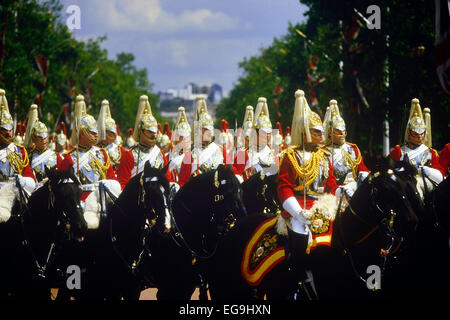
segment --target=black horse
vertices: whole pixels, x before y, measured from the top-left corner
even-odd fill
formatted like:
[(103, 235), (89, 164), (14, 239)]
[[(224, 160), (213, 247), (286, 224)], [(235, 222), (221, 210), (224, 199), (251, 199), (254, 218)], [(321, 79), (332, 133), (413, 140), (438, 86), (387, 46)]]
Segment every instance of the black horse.
[(106, 187), (100, 186), (101, 201), (107, 197), (111, 198), (102, 215), (98, 229), (88, 231), (84, 243), (72, 248), (73, 263), (81, 265), (86, 271), (83, 275), (80, 290), (61, 292), (60, 299), (67, 299), (70, 295), (80, 300), (138, 300), (142, 290), (153, 284), (152, 276), (149, 270), (149, 256), (148, 243), (150, 233), (164, 233), (164, 226), (165, 218), (169, 217), (167, 200), (170, 190), (169, 182), (165, 174), (167, 166), (161, 170), (152, 168), (147, 161), (142, 172), (131, 178), (117, 199), (110, 192)]
[[(448, 298), (448, 289), (450, 285), (450, 217), (448, 213), (448, 196), (450, 193), (450, 181), (448, 178), (443, 180), (440, 184), (436, 185), (433, 190), (426, 190), (423, 205), (424, 210), (418, 215), (419, 219), (418, 227), (415, 236), (408, 249), (403, 252), (402, 261), (406, 259), (408, 268), (402, 268), (392, 275), (401, 284), (392, 289), (391, 296), (402, 296), (406, 298), (437, 299)], [(419, 179), (428, 179), (422, 175), (424, 173), (420, 172), (415, 176)]]
[[(374, 291), (368, 291), (367, 281), (369, 276), (367, 266), (378, 266), (382, 276), (396, 255), (417, 227), (418, 220), (411, 200), (407, 197), (409, 184), (395, 173), (393, 163), (382, 163), (363, 181), (349, 202), (349, 206), (341, 213), (337, 214), (333, 223), (331, 247), (323, 245), (318, 247), (305, 257), (305, 268), (312, 270), (316, 289), (319, 299), (369, 298), (374, 296)], [(216, 256), (217, 277), (210, 280), (210, 291), (213, 299), (257, 299), (266, 295), (268, 299), (291, 299), (298, 286), (290, 269), (289, 260), (281, 255), (277, 264), (270, 269), (265, 270), (265, 276), (251, 286), (244, 278), (242, 271), (244, 253), (259, 226), (265, 225), (269, 220), (264, 214), (255, 214), (243, 219), (223, 240)], [(262, 237), (260, 254), (272, 246), (289, 251), (287, 238), (278, 234), (267, 238)], [(383, 289), (383, 280), (380, 285)]]
[(230, 166), (219, 165), (217, 169), (203, 173), (191, 179), (171, 198), (170, 207), (173, 217), (170, 235), (152, 232), (150, 237), (149, 246), (152, 259), (152, 272), (158, 288), (157, 296), (158, 300), (189, 300), (198, 285), (201, 290), (201, 299), (207, 299), (205, 287), (210, 271), (209, 265), (223, 236), (233, 229), (237, 221), (246, 215), (242, 200), (242, 189)]
[(264, 175), (263, 172), (258, 172), (242, 183), (243, 195), (243, 201), (248, 214), (259, 213), (264, 213), (270, 216), (275, 216), (281, 207), (277, 192), (277, 175)]
[(0, 233), (1, 253), (0, 275), (5, 278), (1, 280), (2, 292), (9, 298), (17, 299), (19, 298), (50, 299), (50, 289), (61, 286), (65, 286), (66, 270), (64, 266), (63, 258), (66, 244), (72, 241), (82, 241), (87, 229), (87, 225), (83, 217), (80, 205), (81, 190), (79, 182), (72, 169), (65, 171), (58, 171), (54, 168), (47, 171), (48, 181), (27, 198), (19, 186), (20, 200), (14, 204), (12, 217), (7, 222), (2, 224)]

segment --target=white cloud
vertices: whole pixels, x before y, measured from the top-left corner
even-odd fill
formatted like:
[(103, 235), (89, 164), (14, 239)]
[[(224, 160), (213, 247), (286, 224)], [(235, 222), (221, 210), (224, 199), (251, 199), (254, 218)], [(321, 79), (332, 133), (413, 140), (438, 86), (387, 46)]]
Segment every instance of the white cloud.
[(231, 30), (238, 28), (240, 23), (239, 19), (231, 17), (223, 12), (214, 12), (208, 9), (186, 10), (178, 14), (164, 11), (160, 4), (159, 0), (105, 0), (92, 2), (92, 5), (97, 6), (96, 11), (98, 17), (105, 28), (109, 30), (143, 32), (149, 34), (171, 34), (179, 32), (202, 32), (207, 33)]

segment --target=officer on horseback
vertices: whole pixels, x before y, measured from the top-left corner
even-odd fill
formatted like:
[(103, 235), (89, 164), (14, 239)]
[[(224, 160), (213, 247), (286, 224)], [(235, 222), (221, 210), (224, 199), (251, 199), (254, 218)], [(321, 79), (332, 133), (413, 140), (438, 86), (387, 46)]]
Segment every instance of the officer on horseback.
[(68, 140), (66, 130), (65, 124), (64, 122), (60, 122), (57, 127), (56, 129), (55, 146), (55, 152), (59, 153), (59, 155), (63, 157), (64, 155), (67, 151)]
[(434, 184), (439, 184), (443, 179), (445, 175), (445, 171), (439, 163), (439, 156), (436, 150), (432, 148), (431, 129), (431, 117), (429, 108), (424, 109), (425, 118), (424, 119), (418, 98), (412, 99), (409, 117), (405, 134), (405, 143), (401, 145), (396, 145), (390, 152), (390, 157), (395, 161), (404, 160), (406, 156), (412, 165), (419, 169), (418, 189), (420, 193), (423, 189), (427, 188), (425, 180), (430, 180)]
[(21, 188), (30, 194), (35, 190), (35, 178), (32, 170), (30, 166), (28, 154), (25, 148), (13, 143), (14, 136), (13, 119), (9, 111), (7, 100), (5, 94), (5, 90), (0, 89), (0, 194), (2, 195), (0, 203), (0, 222), (4, 222), (8, 220), (11, 215), (11, 210), (18, 193), (16, 183), (13, 182), (16, 178), (19, 183)]
[(164, 124), (164, 130), (158, 143), (158, 145), (163, 153), (169, 156), (170, 153), (172, 148), (171, 133), (169, 125), (166, 121)]
[(61, 156), (48, 148), (48, 130), (45, 124), (38, 119), (38, 114), (37, 105), (32, 104), (29, 111), (24, 142), (24, 145), (27, 149), (29, 153), (29, 158), (31, 169), (33, 170), (36, 180), (37, 180), (36, 189), (41, 186), (45, 178), (47, 178), (46, 171), (56, 166), (62, 160)]
[(334, 100), (330, 100), (330, 105), (324, 117), (325, 133), (325, 150), (329, 152), (332, 165), (334, 169), (334, 174), (337, 180), (338, 184), (345, 192), (347, 196), (351, 197), (357, 188), (357, 181), (361, 182), (369, 173), (369, 171), (365, 165), (360, 151), (357, 145), (346, 141), (347, 132), (344, 119), (341, 117), (338, 106), (337, 101), (333, 99)]
[(97, 229), (99, 225), (101, 210), (105, 210), (100, 202), (99, 187), (100, 183), (107, 187), (116, 197), (120, 194), (121, 188), (113, 169), (108, 153), (102, 148), (96, 146), (98, 138), (98, 129), (97, 122), (93, 116), (87, 114), (83, 95), (78, 95), (76, 99), (73, 125), (70, 143), (73, 148), (69, 152), (65, 154), (63, 161), (58, 165), (58, 169), (63, 171), (72, 166), (82, 185), (83, 193), (81, 199), (84, 213), (84, 217), (90, 229)]
[(112, 117), (110, 111), (109, 104), (108, 100), (104, 99), (102, 103), (97, 123), (98, 123), (98, 139), (99, 147), (104, 148), (107, 152), (114, 170), (116, 172), (118, 166), (121, 160), (122, 155), (125, 151), (122, 145), (117, 143), (117, 139), (118, 135), (117, 128), (115, 121)]
[(278, 152), (277, 156), (280, 157), (282, 153), (285, 148), (285, 146), (283, 134), (281, 126), (281, 123), (277, 121), (276, 124), (276, 128), (277, 130), (275, 134), (274, 133), (273, 144), (275, 150), (278, 150)]
[[(117, 168), (117, 177), (123, 189), (130, 179), (130, 178), (143, 171), (146, 162), (148, 161), (151, 167), (159, 169), (165, 167), (168, 163), (167, 157), (156, 144), (156, 140), (158, 131), (158, 125), (157, 121), (153, 115), (147, 95), (141, 95), (135, 124), (134, 135), (134, 140), (138, 142), (130, 151), (122, 153), (121, 161)], [(169, 181), (172, 181), (171, 175), (169, 171), (167, 171), (167, 177)]]
[(254, 121), (254, 114), (252, 106), (247, 106), (242, 127), (242, 130), (240, 130), (240, 135), (238, 135), (236, 157), (235, 155), (233, 166), (234, 171), (239, 180), (244, 181), (248, 180), (253, 174), (253, 161), (256, 165), (257, 158), (256, 141), (256, 135), (253, 123)]
[(448, 176), (450, 172), (450, 143), (447, 143), (441, 151), (439, 155), (439, 158), (441, 166), (445, 171), (446, 169), (446, 176)]
[(179, 178), (182, 162), (185, 156), (185, 153), (191, 151), (191, 127), (188, 122), (186, 116), (184, 107), (180, 106), (178, 109), (178, 116), (172, 138), (174, 142), (174, 149), (170, 154), (170, 160), (169, 169), (172, 175), (173, 181), (179, 185)]
[(204, 96), (198, 96), (196, 102), (194, 120), (194, 150), (185, 154), (186, 159), (183, 159), (180, 171), (179, 180), (180, 187), (182, 187), (190, 178), (202, 173), (215, 169), (221, 164), (223, 164), (226, 157), (225, 151), (223, 147), (213, 142), (214, 134), (213, 120), (207, 109), (205, 98)]
[(258, 148), (257, 159), (253, 164), (253, 172), (262, 172), (266, 175), (273, 175), (277, 173), (279, 163), (278, 154), (279, 150), (274, 150), (272, 147), (272, 126), (269, 115), (269, 111), (266, 98), (260, 97), (255, 111), (254, 124), (253, 124), (256, 131), (256, 135)]
[[(330, 153), (321, 146), (324, 131), (320, 117), (317, 113), (310, 110), (302, 90), (296, 90), (295, 95), (296, 100), (292, 128), (292, 142), (291, 147), (285, 150), (280, 161), (280, 167), (278, 175), (278, 195), (284, 209), (278, 223), (285, 223), (288, 228), (288, 244), (290, 255), (290, 263), (293, 274), (297, 281), (302, 284), (301, 288), (311, 295), (314, 291), (310, 281), (310, 277), (306, 277), (305, 262), (306, 252), (308, 251), (312, 241), (311, 226), (308, 210), (323, 198), (324, 192), (333, 194), (338, 187), (331, 162), (329, 158)], [(331, 203), (336, 202), (332, 199)], [(323, 218), (319, 219), (324, 222)]]

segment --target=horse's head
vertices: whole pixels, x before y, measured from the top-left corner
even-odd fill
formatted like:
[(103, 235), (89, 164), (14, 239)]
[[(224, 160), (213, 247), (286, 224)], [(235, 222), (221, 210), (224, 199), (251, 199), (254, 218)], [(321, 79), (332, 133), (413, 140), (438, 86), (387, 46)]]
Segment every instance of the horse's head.
[(392, 165), (392, 163), (377, 165), (374, 171), (372, 171), (367, 180), (369, 187), (372, 207), (375, 208), (375, 214), (377, 218), (381, 218), (381, 221), (388, 221), (394, 226), (397, 233), (404, 236), (416, 229), (419, 220), (417, 214), (424, 208), (416, 201), (420, 200), (415, 187), (415, 180), (414, 176), (415, 168), (406, 162)]
[[(387, 248), (381, 248), (388, 252), (393, 249), (389, 246), (394, 244), (398, 245), (408, 238), (408, 236), (416, 230), (419, 220), (417, 216), (416, 195), (411, 188), (412, 185), (410, 180), (405, 178), (402, 174), (398, 174), (395, 164), (388, 159), (383, 159), (371, 172), (361, 185), (356, 191), (349, 203), (349, 207), (346, 209), (347, 217), (357, 217), (356, 221), (362, 221), (359, 225), (359, 230), (364, 233), (364, 236), (355, 231), (352, 235), (358, 238), (350, 241), (359, 244), (366, 240), (376, 231), (382, 231), (385, 239), (388, 243)], [(345, 236), (350, 239), (351, 235), (350, 230)], [(404, 170), (409, 170), (412, 168), (407, 168)]]
[(163, 226), (165, 217), (169, 217), (168, 208), (168, 200), (170, 192), (170, 185), (166, 176), (166, 172), (168, 168), (168, 165), (161, 169), (152, 168), (149, 162), (146, 162), (142, 173), (138, 176), (140, 188), (138, 198), (138, 202), (145, 211), (145, 218), (149, 220), (153, 224), (160, 221)]
[(213, 179), (211, 188), (212, 196), (212, 210), (213, 218), (216, 223), (220, 233), (226, 232), (234, 226), (235, 222), (246, 215), (246, 209), (242, 200), (242, 187), (235, 175), (230, 165), (225, 166), (220, 164), (218, 168), (210, 173)]
[(48, 178), (47, 186), (49, 193), (49, 209), (53, 211), (56, 215), (57, 219), (64, 223), (66, 228), (78, 241), (82, 240), (87, 231), (87, 224), (83, 216), (83, 211), (80, 204), (80, 200), (82, 192), (78, 178), (75, 175), (72, 167), (69, 167), (69, 169), (64, 171), (59, 171), (54, 168), (45, 171)]
[(248, 212), (255, 213), (261, 213), (276, 214), (279, 208), (279, 201), (277, 191), (277, 175), (265, 175), (262, 171), (253, 175), (247, 180), (242, 183), (243, 193), (243, 200)]

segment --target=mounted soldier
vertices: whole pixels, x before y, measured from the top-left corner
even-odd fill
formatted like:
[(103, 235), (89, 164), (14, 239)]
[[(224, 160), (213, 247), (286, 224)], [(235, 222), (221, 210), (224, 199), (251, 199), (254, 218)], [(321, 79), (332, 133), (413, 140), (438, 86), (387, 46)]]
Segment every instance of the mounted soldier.
[(286, 128), (286, 132), (284, 140), (284, 149), (286, 149), (290, 147), (292, 139), (291, 136), (291, 130), (290, 126), (287, 126)]
[(13, 142), (18, 145), (23, 146), (24, 146), (24, 137), (26, 129), (25, 125), (23, 123), (19, 122), (16, 127), (16, 133)]
[(254, 121), (254, 112), (252, 106), (247, 106), (242, 127), (241, 133), (238, 137), (237, 144), (237, 150), (233, 165), (234, 171), (239, 180), (244, 181), (249, 179), (253, 174), (253, 165), (257, 160), (256, 132), (253, 125)]
[(158, 143), (160, 148), (164, 154), (168, 155), (171, 151), (172, 149), (172, 145), (171, 136), (172, 136), (169, 125), (166, 121), (164, 124), (164, 130), (162, 135), (161, 136), (159, 143)]
[(192, 152), (186, 153), (181, 166), (179, 178), (179, 184), (181, 188), (190, 178), (202, 173), (215, 169), (220, 165), (224, 163), (224, 159), (226, 158), (225, 151), (221, 146), (213, 142), (214, 134), (213, 120), (208, 112), (204, 96), (198, 96), (196, 102), (194, 120), (194, 148)]
[(273, 175), (277, 174), (279, 162), (278, 154), (279, 150), (272, 149), (272, 124), (270, 120), (268, 107), (266, 98), (260, 96), (256, 107), (253, 126), (256, 130), (256, 136), (258, 149), (257, 158), (253, 163), (253, 172), (262, 172), (266, 175)]
[(64, 155), (68, 150), (68, 141), (65, 123), (64, 122), (60, 122), (57, 127), (56, 129), (55, 148), (55, 152), (59, 154), (59, 155), (63, 157)]
[(24, 145), (27, 149), (29, 156), (30, 165), (36, 179), (36, 189), (42, 186), (45, 178), (47, 178), (46, 171), (56, 166), (62, 160), (61, 156), (48, 148), (48, 138), (49, 136), (47, 126), (38, 119), (38, 112), (36, 104), (32, 104), (28, 113), (28, 117), (24, 142)]
[(347, 196), (351, 197), (357, 188), (357, 182), (362, 182), (369, 173), (368, 169), (365, 165), (360, 151), (357, 145), (346, 141), (347, 132), (345, 122), (340, 114), (338, 105), (336, 100), (330, 100), (330, 105), (324, 117), (325, 133), (325, 150), (330, 153), (330, 158), (334, 171), (334, 176), (336, 177), (338, 185), (342, 187), (345, 191)]
[[(158, 125), (157, 121), (153, 115), (147, 95), (142, 95), (140, 98), (135, 124), (133, 139), (138, 143), (127, 152), (123, 152), (120, 163), (117, 168), (117, 177), (123, 189), (130, 179), (130, 178), (143, 171), (146, 162), (148, 161), (151, 167), (158, 169), (161, 169), (168, 164), (168, 160), (166, 156), (156, 144), (156, 140), (158, 131)], [(169, 181), (172, 181), (171, 175), (169, 171), (167, 171), (167, 177)]]
[(116, 196), (120, 195), (121, 189), (112, 166), (107, 151), (100, 147), (96, 146), (98, 138), (98, 129), (97, 122), (93, 116), (87, 114), (85, 101), (83, 95), (77, 95), (76, 100), (72, 132), (70, 139), (72, 150), (65, 154), (63, 161), (58, 166), (58, 170), (67, 170), (68, 167), (72, 166), (82, 185), (83, 193), (81, 197), (82, 205), (85, 219), (88, 224), (88, 229), (97, 229), (99, 225), (101, 210), (106, 210), (100, 201), (99, 186), (101, 183), (105, 186)]
[(440, 164), (443, 169), (446, 170), (446, 176), (448, 176), (450, 172), (450, 143), (447, 143), (441, 151), (439, 155)]
[[(445, 171), (442, 167), (439, 161), (439, 156), (436, 150), (432, 148), (431, 116), (429, 107), (424, 109), (425, 119), (422, 112), (418, 98), (414, 98), (411, 102), (410, 114), (405, 132), (405, 143), (401, 145), (396, 145), (390, 152), (390, 157), (395, 161), (405, 160), (406, 156), (410, 163), (418, 169), (418, 191), (423, 195), (427, 187), (431, 191), (433, 185), (440, 184), (445, 176)], [(428, 187), (430, 181), (432, 185)], [(424, 183), (425, 180), (429, 182)]]
[(170, 160), (169, 169), (172, 175), (173, 181), (179, 184), (179, 176), (181, 168), (182, 162), (185, 156), (185, 153), (191, 151), (191, 136), (192, 132), (191, 127), (188, 122), (186, 116), (184, 107), (180, 106), (178, 109), (178, 115), (177, 120), (173, 134), (172, 138), (174, 142), (174, 148), (170, 155)]
[(35, 178), (30, 166), (28, 154), (25, 148), (13, 143), (14, 136), (13, 119), (9, 111), (7, 100), (5, 94), (5, 90), (0, 89), (0, 192), (1, 196), (0, 207), (0, 222), (4, 222), (8, 220), (11, 215), (11, 211), (18, 194), (16, 182), (18, 182), (23, 190), (30, 194), (35, 190)]
[(276, 131), (273, 137), (273, 146), (275, 150), (278, 150), (277, 156), (280, 157), (284, 149), (285, 149), (284, 145), (284, 139), (282, 130), (281, 123), (277, 121), (276, 124)]
[(136, 145), (136, 141), (135, 141), (133, 136), (134, 136), (133, 128), (129, 128), (127, 131), (125, 138), (124, 148), (127, 150), (129, 150)]
[(97, 123), (98, 125), (98, 143), (99, 147), (104, 148), (107, 152), (111, 162), (111, 164), (115, 172), (117, 171), (117, 168), (121, 161), (122, 155), (125, 151), (124, 147), (117, 143), (118, 132), (117, 131), (117, 126), (114, 119), (112, 118), (111, 114), (108, 100), (104, 99), (102, 103)]
[[(321, 201), (326, 209), (333, 213), (336, 202), (334, 196), (326, 197), (325, 194), (329, 193), (334, 194), (338, 186), (329, 157), (330, 153), (321, 147), (324, 129), (319, 115), (310, 110), (302, 90), (296, 90), (295, 95), (295, 107), (292, 125), (292, 146), (285, 150), (280, 161), (280, 169), (278, 175), (278, 196), (284, 210), (278, 220), (278, 230), (284, 230), (287, 225), (288, 244), (290, 255), (290, 262), (295, 280), (303, 284), (302, 288), (310, 292), (314, 292), (309, 279), (304, 268), (306, 256), (312, 246), (320, 244), (320, 238), (314, 238), (311, 231), (315, 229), (321, 233), (326, 221), (332, 222), (330, 216), (312, 220), (323, 221), (324, 225), (317, 225), (311, 221), (311, 212)], [(323, 230), (324, 233), (330, 230)]]

